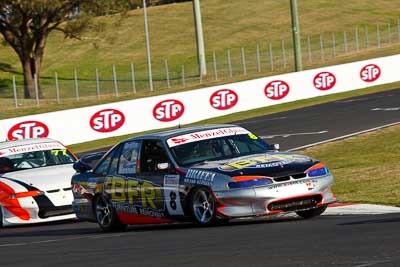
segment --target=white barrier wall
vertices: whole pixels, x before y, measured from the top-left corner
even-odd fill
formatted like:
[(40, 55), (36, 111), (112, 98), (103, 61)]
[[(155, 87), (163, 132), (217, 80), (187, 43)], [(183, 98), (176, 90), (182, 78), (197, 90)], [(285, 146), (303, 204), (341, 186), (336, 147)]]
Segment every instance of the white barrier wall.
[(386, 57), (287, 74), (188, 91), (88, 107), (1, 120), (0, 125), (0, 140), (39, 137), (48, 137), (56, 139), (67, 145), (149, 130), (175, 126), (238, 112), (304, 99), (310, 98), (400, 81), (400, 55)]

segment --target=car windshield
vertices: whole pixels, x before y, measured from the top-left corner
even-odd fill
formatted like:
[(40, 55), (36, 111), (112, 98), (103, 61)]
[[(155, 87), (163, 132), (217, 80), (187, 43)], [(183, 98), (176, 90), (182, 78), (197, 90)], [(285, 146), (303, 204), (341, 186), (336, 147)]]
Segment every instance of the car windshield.
[(248, 134), (243, 134), (220, 137), (182, 144), (176, 146), (170, 147), (172, 154), (176, 161), (181, 166), (187, 166), (206, 161), (212, 161), (221, 160), (253, 154), (259, 153), (263, 153), (269, 150), (269, 145), (261, 139), (250, 133)]
[(7, 154), (1, 157), (0, 158), (0, 173), (4, 173), (11, 172), (28, 169), (59, 165), (66, 164), (70, 164), (75, 162), (74, 156), (66, 149), (57, 148), (55, 149), (43, 150), (26, 152), (22, 153), (15, 153)]

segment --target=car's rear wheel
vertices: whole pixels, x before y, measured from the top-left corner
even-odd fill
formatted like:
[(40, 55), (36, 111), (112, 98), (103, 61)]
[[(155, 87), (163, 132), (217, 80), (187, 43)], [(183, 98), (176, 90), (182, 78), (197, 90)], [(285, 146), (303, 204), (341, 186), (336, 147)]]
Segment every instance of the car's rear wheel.
[(101, 195), (95, 199), (94, 211), (96, 216), (96, 219), (100, 227), (105, 231), (121, 231), (125, 229), (126, 225), (121, 223), (116, 213), (114, 208), (112, 207), (111, 203), (105, 196)]
[(296, 214), (306, 219), (318, 216), (322, 214), (327, 209), (327, 205), (322, 205), (316, 208), (302, 211), (297, 211)]
[(0, 206), (0, 228), (4, 227), (3, 226), (3, 213), (2, 206)]
[(205, 187), (202, 187), (195, 189), (191, 196), (190, 205), (192, 213), (193, 218), (196, 223), (200, 225), (211, 225), (215, 223), (217, 219), (216, 218), (216, 201), (214, 196), (210, 189)]

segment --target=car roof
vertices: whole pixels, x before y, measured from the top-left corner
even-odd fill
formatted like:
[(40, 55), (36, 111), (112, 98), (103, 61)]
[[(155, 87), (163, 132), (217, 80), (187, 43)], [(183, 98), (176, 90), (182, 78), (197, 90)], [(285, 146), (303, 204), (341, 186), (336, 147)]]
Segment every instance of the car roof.
[(0, 142), (0, 149), (5, 149), (20, 146), (27, 145), (38, 144), (54, 142), (60, 143), (59, 142), (53, 139), (47, 138), (34, 138), (32, 139), (27, 139), (8, 141)]
[(180, 128), (163, 131), (152, 133), (142, 135), (130, 138), (124, 141), (128, 141), (140, 139), (160, 139), (164, 140), (168, 139), (172, 137), (198, 132), (208, 130), (223, 128), (234, 127), (239, 127), (241, 126), (230, 124), (209, 124), (211, 125), (194, 126), (190, 127)]

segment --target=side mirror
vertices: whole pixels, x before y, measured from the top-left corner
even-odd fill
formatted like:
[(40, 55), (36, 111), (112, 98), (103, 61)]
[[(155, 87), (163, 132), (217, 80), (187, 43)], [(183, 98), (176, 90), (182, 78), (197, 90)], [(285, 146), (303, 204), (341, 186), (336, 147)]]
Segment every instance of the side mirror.
[(73, 168), (79, 173), (84, 173), (88, 171), (92, 170), (92, 166), (91, 166), (87, 163), (83, 161), (80, 160), (78, 161), (73, 164)]
[(168, 163), (158, 163), (157, 165), (157, 169), (160, 170), (168, 170), (170, 168), (170, 164)]
[(279, 151), (280, 149), (280, 145), (278, 144), (274, 144), (270, 145), (270, 148), (275, 151)]
[(87, 155), (81, 158), (76, 162), (75, 162), (73, 166), (76, 171), (82, 173), (92, 170), (97, 163), (103, 156), (106, 153), (104, 152), (100, 152), (98, 153)]

